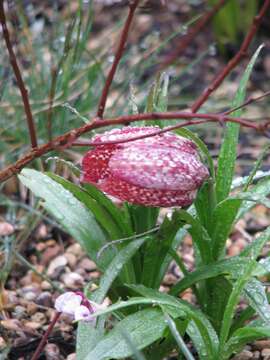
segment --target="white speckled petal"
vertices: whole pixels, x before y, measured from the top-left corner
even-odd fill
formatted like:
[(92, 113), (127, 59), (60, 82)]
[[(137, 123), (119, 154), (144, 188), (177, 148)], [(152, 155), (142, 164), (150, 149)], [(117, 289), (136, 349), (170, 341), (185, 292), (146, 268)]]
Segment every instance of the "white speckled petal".
[(150, 127), (126, 127), (119, 129), (114, 129), (94, 137), (93, 142), (97, 144), (95, 148), (85, 155), (82, 162), (83, 172), (82, 181), (94, 184), (103, 191), (122, 200), (139, 205), (165, 207), (190, 205), (194, 201), (197, 190), (209, 175), (207, 168), (200, 161), (196, 145), (192, 141), (169, 132), (155, 136), (124, 143), (118, 143), (101, 145), (98, 143), (124, 140), (155, 132), (160, 128), (148, 126)]
[(197, 156), (185, 152), (181, 152), (175, 148), (171, 148), (157, 144), (154, 144), (150, 147), (144, 144), (133, 145), (115, 152), (109, 162), (109, 167), (112, 174), (120, 179), (132, 184), (147, 188), (163, 190), (179, 190), (184, 191), (196, 189), (208, 175), (208, 171), (200, 161)]
[(59, 312), (61, 312), (69, 315), (74, 316), (74, 312), (77, 307), (79, 307), (82, 301), (82, 296), (78, 295), (73, 292), (67, 292), (63, 294), (56, 298), (55, 303), (55, 309)]

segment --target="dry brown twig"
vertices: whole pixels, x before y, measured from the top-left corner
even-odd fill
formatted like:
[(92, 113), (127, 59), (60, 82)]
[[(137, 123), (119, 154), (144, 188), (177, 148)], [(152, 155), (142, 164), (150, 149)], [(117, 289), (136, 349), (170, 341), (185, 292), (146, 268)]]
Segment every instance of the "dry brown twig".
[(32, 148), (37, 148), (37, 140), (35, 126), (28, 95), (28, 92), (24, 83), (14, 50), (13, 49), (9, 33), (7, 26), (5, 13), (4, 6), (4, 0), (0, 0), (0, 21), (2, 28), (3, 36), (5, 41), (9, 56), (10, 63), (13, 69), (14, 74), (16, 78), (18, 87), (20, 91), (25, 111), (28, 128), (31, 141)]
[[(24, 156), (14, 164), (11, 165), (0, 171), (0, 182), (4, 181), (21, 171), (21, 169), (34, 160), (51, 151), (65, 146), (70, 147), (74, 141), (82, 135), (92, 130), (108, 126), (126, 124), (138, 121), (165, 120), (171, 119), (188, 120), (178, 126), (178, 128), (185, 126), (194, 125), (210, 122), (217, 122), (221, 124), (225, 122), (231, 122), (238, 123), (243, 126), (251, 128), (261, 132), (266, 132), (269, 126), (269, 122), (261, 123), (257, 124), (252, 121), (247, 119), (231, 117), (213, 113), (203, 114), (184, 112), (170, 112), (166, 113), (147, 113), (132, 115), (126, 115), (111, 119), (102, 119), (96, 118), (81, 127), (72, 130), (63, 135), (57, 137), (52, 141), (34, 149)], [(200, 119), (197, 121), (193, 120), (195, 119)]]
[(104, 111), (105, 109), (109, 91), (111, 85), (117, 69), (119, 63), (122, 57), (126, 43), (131, 24), (137, 7), (138, 7), (140, 0), (131, 0), (129, 7), (129, 12), (125, 24), (123, 28), (118, 47), (116, 51), (113, 63), (105, 82), (104, 88), (103, 88), (98, 107), (97, 113), (97, 117), (103, 118)]

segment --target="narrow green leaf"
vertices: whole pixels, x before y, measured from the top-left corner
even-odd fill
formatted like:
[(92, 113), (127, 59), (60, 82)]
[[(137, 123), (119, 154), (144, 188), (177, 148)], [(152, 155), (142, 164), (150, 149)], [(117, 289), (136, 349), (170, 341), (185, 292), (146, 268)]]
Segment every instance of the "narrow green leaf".
[(50, 173), (46, 174), (60, 184), (69, 191), (90, 210), (94, 214), (95, 218), (102, 227), (107, 233), (109, 238), (114, 240), (122, 237), (125, 235), (121, 231), (118, 226), (114, 221), (110, 213), (108, 213), (107, 209), (104, 207), (90, 196), (89, 193), (79, 186), (74, 184), (67, 180), (57, 175)]
[(243, 201), (249, 202), (255, 204), (261, 203), (270, 209), (270, 201), (264, 196), (260, 194), (250, 191), (245, 191), (237, 194), (224, 200), (217, 205), (213, 213), (211, 228), (213, 231), (210, 235), (213, 241), (213, 255), (215, 259), (217, 259), (224, 255), (224, 250), (227, 239), (232, 229), (233, 224), (236, 222), (237, 215)]
[(146, 359), (141, 351), (137, 348), (132, 339), (126, 330), (121, 328), (121, 326), (119, 326), (119, 331), (129, 347), (130, 347), (131, 352), (133, 355), (134, 360), (146, 360)]
[(137, 234), (142, 233), (151, 229), (155, 227), (156, 225), (157, 218), (159, 213), (159, 208), (153, 207), (147, 207), (138, 205), (134, 205), (127, 203), (126, 206), (129, 212), (131, 220), (133, 224), (133, 228), (134, 230)]
[[(229, 194), (232, 182), (234, 171), (235, 162), (237, 154), (237, 148), (239, 132), (239, 124), (233, 123), (228, 123), (226, 126), (226, 130), (224, 140), (220, 152), (218, 160), (216, 187), (217, 201), (219, 202), (225, 199)], [(240, 84), (233, 102), (232, 107), (236, 107), (242, 104), (245, 100), (247, 84), (254, 65), (261, 50), (263, 46), (261, 45), (257, 50), (250, 61), (240, 82)], [(241, 109), (234, 112), (231, 116), (240, 116), (243, 110)]]
[(225, 344), (227, 340), (233, 318), (234, 312), (239, 301), (241, 295), (245, 287), (251, 276), (252, 272), (256, 266), (256, 262), (254, 260), (250, 260), (250, 262), (244, 271), (244, 272), (236, 282), (234, 285), (226, 307), (224, 313), (222, 325), (220, 333), (220, 341), (219, 354), (223, 354)]
[(143, 293), (147, 295), (147, 297), (135, 297), (127, 301), (122, 301), (109, 307), (106, 309), (95, 313), (93, 316), (98, 316), (106, 314), (129, 306), (142, 304), (146, 304), (160, 306), (166, 310), (171, 316), (176, 317), (180, 317), (185, 318), (186, 316), (193, 320), (195, 324), (197, 329), (196, 331), (200, 332), (204, 346), (207, 351), (206, 356), (210, 356), (208, 357), (213, 359), (216, 354), (218, 347), (219, 342), (218, 341), (217, 335), (210, 323), (203, 313), (188, 303), (184, 301), (165, 294), (160, 293), (152, 289), (145, 288), (144, 286), (139, 286), (131, 285), (128, 287), (137, 292)]
[(93, 316), (98, 316), (110, 313), (123, 308), (135, 305), (146, 304), (153, 306), (160, 306), (168, 312), (173, 318), (178, 317), (185, 318), (186, 316), (191, 319), (193, 319), (199, 332), (200, 332), (209, 356), (215, 354), (218, 348), (218, 344), (219, 344), (217, 335), (206, 316), (192, 305), (184, 301), (152, 289), (147, 288), (141, 285), (128, 285), (129, 288), (139, 293), (144, 294), (145, 297), (134, 297), (127, 301), (122, 301), (111, 306), (104, 310), (95, 313)]
[(229, 235), (232, 228), (232, 224), (234, 223), (237, 213), (242, 201), (238, 199), (228, 198), (217, 205), (213, 213), (211, 225), (212, 233), (210, 233), (213, 242), (212, 245), (212, 252), (214, 259), (218, 259), (224, 255), (224, 250), (226, 241)]
[(161, 338), (166, 327), (163, 314), (159, 309), (146, 309), (130, 315), (115, 325), (113, 329), (99, 341), (93, 350), (89, 352), (85, 359), (86, 360), (118, 359), (122, 359), (133, 354), (134, 353), (121, 334), (123, 330), (128, 334), (137, 349), (142, 349), (149, 345), (158, 339)]
[(270, 257), (266, 257), (268, 258), (262, 258), (257, 264), (257, 266), (254, 272), (253, 271), (253, 276), (260, 277), (266, 276), (270, 274)]
[(268, 153), (270, 147), (268, 144), (263, 150), (259, 156), (256, 162), (255, 163), (253, 168), (249, 175), (246, 183), (244, 186), (244, 187), (243, 191), (247, 191), (249, 186), (250, 186), (253, 181), (254, 178), (258, 170), (261, 166), (264, 158), (267, 153)]
[[(187, 230), (191, 235), (195, 246), (199, 252), (200, 257), (203, 263), (204, 264), (210, 263), (212, 259), (211, 244), (211, 239), (207, 232), (207, 231), (201, 224), (201, 223), (185, 210), (180, 210), (178, 213), (179, 218), (187, 224), (191, 225), (190, 226)], [(199, 263), (200, 259), (196, 259), (196, 262)]]
[(266, 295), (265, 286), (258, 280), (254, 278), (250, 278), (252, 279), (246, 284), (244, 292), (246, 297), (248, 300), (250, 305), (256, 312), (265, 323), (266, 325), (270, 327), (270, 306)]
[(78, 177), (80, 176), (80, 169), (76, 166), (75, 166), (73, 162), (69, 161), (68, 161), (57, 156), (53, 156), (55, 157), (49, 157), (46, 159), (46, 163), (50, 162), (54, 162), (58, 164), (59, 163), (66, 166), (66, 167), (70, 169), (73, 174)]
[(258, 237), (254, 239), (252, 243), (247, 246), (246, 247), (240, 254), (241, 257), (250, 257), (253, 259), (257, 259), (266, 243), (269, 241), (270, 237), (270, 227), (266, 228)]
[[(249, 192), (250, 194), (259, 195), (263, 198), (267, 196), (270, 192), (270, 179), (269, 177), (260, 181), (250, 189), (249, 188)], [(245, 215), (250, 209), (256, 205), (256, 203), (253, 203), (249, 201), (243, 201), (241, 206), (240, 207), (237, 215), (236, 220), (237, 221)]]
[(190, 331), (189, 334), (192, 340), (193, 336), (198, 340), (198, 333), (200, 334), (202, 341), (202, 346), (206, 351), (205, 355), (205, 359), (209, 358), (215, 358), (216, 353), (217, 349), (219, 343), (217, 335), (211, 324), (205, 315), (200, 311), (190, 304), (184, 301), (171, 296), (143, 286), (144, 285), (130, 285), (129, 287), (138, 293), (147, 298), (152, 298), (152, 300), (161, 306), (167, 312), (173, 317), (177, 317), (177, 312), (180, 311), (178, 316), (183, 317), (183, 313), (191, 320), (194, 322), (195, 330), (194, 332)]
[(143, 253), (143, 270), (141, 283), (145, 285), (153, 288), (157, 288), (159, 287), (164, 275), (163, 270), (161, 266), (169, 251), (173, 240), (181, 224), (177, 215), (175, 211), (170, 221), (166, 216), (157, 234), (145, 245)]
[(83, 187), (96, 202), (103, 206), (110, 214), (114, 220), (118, 225), (125, 237), (126, 236), (131, 236), (133, 233), (130, 222), (129, 222), (125, 213), (125, 212), (120, 209), (102, 192), (93, 185), (89, 184), (84, 184)]
[(270, 338), (270, 327), (258, 327), (246, 326), (242, 328), (237, 330), (236, 330), (224, 347), (224, 348), (221, 354), (220, 352), (220, 360), (225, 360), (229, 359), (232, 354), (240, 351), (247, 344), (259, 339), (268, 338)]
[(213, 212), (216, 206), (215, 190), (215, 186), (212, 178), (211, 178), (204, 182), (204, 183), (200, 189), (199, 190), (196, 197), (194, 204), (198, 218), (199, 218), (202, 225), (208, 232), (210, 234), (212, 230), (212, 222)]
[(122, 270), (124, 265), (130, 260), (142, 245), (147, 239), (146, 237), (135, 240), (132, 241), (120, 251), (118, 253), (107, 268), (104, 274), (100, 279), (99, 288), (95, 292), (95, 302), (101, 303), (105, 297), (109, 289), (113, 282), (117, 277)]
[(101, 269), (105, 269), (112, 258), (114, 253), (113, 249), (111, 249), (101, 258), (97, 260), (97, 251), (107, 242), (104, 234), (91, 212), (67, 190), (61, 185), (47, 176), (35, 170), (27, 169), (23, 169), (19, 176), (20, 181), (36, 195), (44, 200), (44, 206), (57, 220), (84, 248), (88, 254), (98, 265)]
[(170, 294), (175, 296), (182, 292), (193, 285), (203, 280), (204, 280), (216, 277), (220, 275), (230, 275), (230, 278), (237, 279), (250, 260), (242, 256), (242, 258), (237, 256), (238, 257), (233, 257), (229, 259), (224, 259), (214, 263), (199, 267), (199, 268), (192, 272), (187, 275), (170, 289)]
[[(107, 268), (104, 274), (101, 278), (98, 289), (90, 295), (92, 300), (98, 303), (102, 303), (107, 293), (113, 282), (119, 275), (123, 269), (125, 264), (127, 264), (132, 257), (140, 247), (146, 240), (146, 236), (145, 238), (134, 240), (118, 253)], [(79, 332), (77, 338), (76, 355), (80, 357), (77, 360), (84, 359), (86, 355), (89, 351), (89, 341), (82, 340), (85, 339), (95, 338), (97, 340), (92, 345), (91, 349), (93, 349), (98, 341), (102, 336), (104, 332), (99, 326), (99, 322), (97, 328), (93, 328), (92, 325), (80, 323), (79, 326)]]

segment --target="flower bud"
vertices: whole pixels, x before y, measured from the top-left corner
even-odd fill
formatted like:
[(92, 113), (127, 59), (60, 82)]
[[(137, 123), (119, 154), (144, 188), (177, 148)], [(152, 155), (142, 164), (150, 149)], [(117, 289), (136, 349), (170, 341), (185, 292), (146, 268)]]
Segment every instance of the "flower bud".
[[(116, 142), (157, 132), (159, 127), (125, 127), (121, 129), (114, 129), (94, 137), (93, 142), (97, 144), (94, 149), (87, 152), (82, 161), (83, 172), (82, 181), (92, 183), (101, 190), (123, 201), (127, 201), (134, 204), (157, 207), (186, 206), (192, 203), (196, 195), (197, 190), (209, 174), (207, 169), (200, 160), (196, 145), (190, 140), (170, 132), (128, 142), (120, 143)], [(107, 143), (102, 146), (102, 142)]]
[(87, 299), (85, 295), (81, 291), (73, 292), (69, 291), (60, 295), (55, 301), (55, 309), (60, 313), (64, 313), (68, 315), (76, 321), (80, 321), (81, 320), (86, 322), (90, 322), (94, 325), (96, 321), (96, 318), (93, 318), (92, 314), (99, 310), (103, 310), (107, 305), (106, 303), (102, 304), (98, 304), (94, 302)]

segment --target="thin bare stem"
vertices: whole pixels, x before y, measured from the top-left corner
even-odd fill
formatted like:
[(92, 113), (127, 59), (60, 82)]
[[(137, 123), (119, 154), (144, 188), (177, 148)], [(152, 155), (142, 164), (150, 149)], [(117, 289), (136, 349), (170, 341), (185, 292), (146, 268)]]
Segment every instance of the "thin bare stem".
[(270, 95), (270, 90), (259, 96), (255, 97), (252, 96), (250, 97), (243, 103), (237, 107), (230, 109), (222, 113), (224, 115), (228, 115), (235, 111), (236, 111), (255, 102), (259, 101)]
[(13, 69), (14, 74), (16, 78), (18, 87), (20, 91), (23, 103), (27, 121), (28, 128), (32, 146), (32, 148), (37, 148), (37, 143), (36, 132), (34, 122), (28, 96), (28, 92), (25, 86), (18, 64), (11, 42), (9, 32), (7, 27), (6, 18), (4, 7), (4, 0), (0, 0), (0, 22), (2, 27), (3, 35), (5, 41), (9, 56), (10, 63)]
[(225, 4), (228, 0), (220, 0), (216, 5), (202, 16), (198, 21), (194, 27), (190, 27), (188, 30), (187, 34), (185, 36), (181, 37), (179, 46), (176, 49), (173, 53), (169, 55), (161, 65), (160, 68), (164, 68), (168, 66), (174, 62), (177, 58), (182, 55), (185, 50), (189, 45), (192, 41), (202, 30), (216, 14)]
[[(113, 125), (122, 125), (138, 121), (165, 120), (171, 119), (172, 120), (187, 120), (180, 126), (196, 125), (209, 122), (217, 122), (221, 124), (228, 122), (238, 123), (243, 126), (254, 129), (267, 135), (266, 132), (269, 126), (269, 121), (265, 121), (264, 123), (256, 123), (249, 119), (226, 116), (222, 114), (210, 113), (204, 114), (181, 111), (176, 112), (152, 113), (147, 113), (131, 115), (124, 115), (116, 118), (102, 119), (96, 118), (87, 124), (85, 124), (66, 133), (57, 137), (50, 142), (40, 146), (27, 153), (23, 157), (13, 164), (0, 171), (0, 183), (6, 180), (12, 176), (20, 172), (22, 168), (34, 160), (51, 151), (62, 147), (71, 147), (74, 141), (82, 135), (89, 132), (94, 129), (101, 128)], [(198, 119), (197, 121), (193, 119)]]
[(254, 37), (259, 27), (266, 12), (270, 5), (270, 0), (265, 0), (263, 5), (258, 15), (254, 18), (253, 23), (246, 36), (239, 50), (234, 57), (230, 60), (226, 66), (215, 78), (212, 82), (203, 92), (196, 101), (192, 104), (191, 109), (193, 113), (198, 111), (202, 105), (206, 102), (209, 97), (219, 86), (230, 72), (239, 64), (242, 59), (246, 56), (248, 48)]
[(115, 54), (114, 60), (111, 68), (106, 80), (100, 99), (98, 106), (97, 115), (97, 117), (102, 119), (106, 105), (107, 100), (109, 91), (111, 85), (119, 63), (122, 57), (130, 28), (134, 15), (136, 9), (138, 5), (140, 0), (132, 0), (131, 2), (130, 0), (129, 12), (124, 26), (121, 35), (119, 44)]
[(34, 354), (31, 359), (32, 360), (37, 360), (40, 356), (41, 352), (42, 352), (44, 347), (46, 344), (47, 340), (55, 325), (61, 314), (60, 312), (56, 312), (56, 313), (52, 321), (48, 327), (41, 340)]

